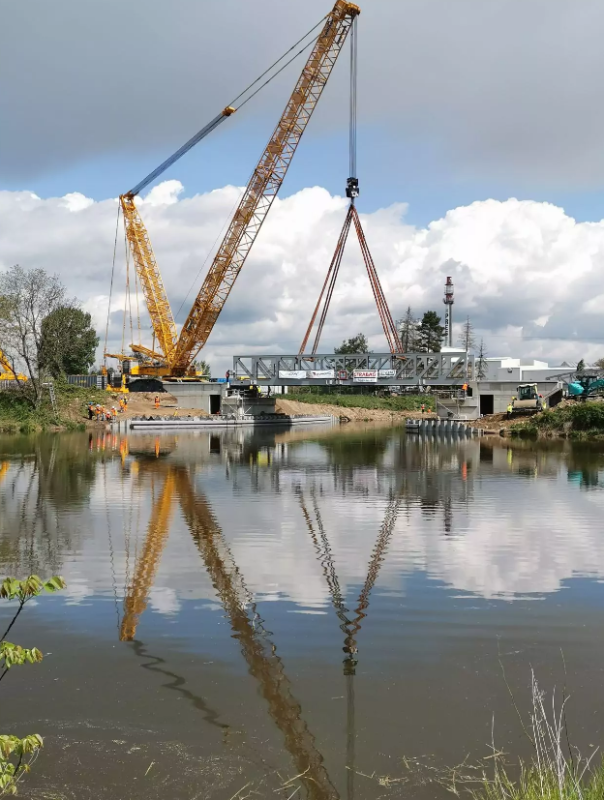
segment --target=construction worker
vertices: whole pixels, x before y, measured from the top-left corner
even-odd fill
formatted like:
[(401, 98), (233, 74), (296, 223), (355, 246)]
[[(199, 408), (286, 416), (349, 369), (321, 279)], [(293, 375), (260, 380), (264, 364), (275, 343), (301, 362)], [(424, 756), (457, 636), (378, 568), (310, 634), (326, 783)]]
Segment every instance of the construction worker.
[(91, 421), (93, 419), (94, 413), (94, 406), (92, 402), (88, 402), (88, 419)]
[(115, 421), (117, 417), (117, 410), (115, 406), (113, 406), (111, 410), (113, 421)]
[(423, 402), (421, 405), (421, 410), (422, 416), (425, 412), (425, 405)]
[(510, 402), (507, 407), (507, 419), (511, 419), (513, 414), (513, 406), (512, 402)]
[(155, 398), (155, 408), (157, 411), (160, 407), (160, 400), (159, 395), (156, 395)]
[(124, 413), (124, 402), (123, 398), (120, 397), (119, 402), (119, 413)]

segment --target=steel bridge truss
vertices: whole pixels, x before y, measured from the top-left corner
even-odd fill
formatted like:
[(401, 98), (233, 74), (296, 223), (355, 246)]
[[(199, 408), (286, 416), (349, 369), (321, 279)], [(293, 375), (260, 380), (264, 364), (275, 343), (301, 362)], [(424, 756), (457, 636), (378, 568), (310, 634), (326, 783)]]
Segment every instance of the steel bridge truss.
[(462, 350), (443, 353), (370, 354), (322, 355), (242, 355), (233, 357), (233, 368), (229, 377), (231, 384), (277, 386), (316, 385), (335, 385), (358, 386), (367, 384), (401, 386), (452, 386), (461, 385), (471, 379), (474, 374), (474, 357)]

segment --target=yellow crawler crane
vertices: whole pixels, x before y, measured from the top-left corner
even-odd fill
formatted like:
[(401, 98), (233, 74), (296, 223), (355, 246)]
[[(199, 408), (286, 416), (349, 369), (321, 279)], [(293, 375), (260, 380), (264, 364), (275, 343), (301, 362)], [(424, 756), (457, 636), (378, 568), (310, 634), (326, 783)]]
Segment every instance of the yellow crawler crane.
[(298, 81), (281, 117), (256, 167), (179, 336), (161, 275), (148, 234), (135, 203), (135, 196), (237, 109), (229, 105), (204, 128), (134, 188), (120, 197), (127, 241), (153, 327), (157, 350), (133, 344), (132, 350), (139, 355), (162, 364), (165, 376), (178, 378), (195, 375), (193, 361), (208, 339), (282, 184), (297, 147), (344, 45), (350, 29), (360, 11), (358, 6), (346, 0), (338, 0), (326, 17)]

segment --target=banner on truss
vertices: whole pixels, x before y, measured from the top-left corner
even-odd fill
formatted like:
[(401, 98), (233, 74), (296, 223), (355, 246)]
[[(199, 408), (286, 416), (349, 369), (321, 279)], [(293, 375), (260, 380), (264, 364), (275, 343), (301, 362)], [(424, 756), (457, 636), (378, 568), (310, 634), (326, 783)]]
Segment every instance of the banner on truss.
[(378, 370), (353, 370), (353, 382), (377, 382), (378, 374)]
[(279, 379), (286, 379), (301, 380), (306, 379), (308, 373), (304, 370), (293, 370), (289, 371), (285, 370), (279, 370)]

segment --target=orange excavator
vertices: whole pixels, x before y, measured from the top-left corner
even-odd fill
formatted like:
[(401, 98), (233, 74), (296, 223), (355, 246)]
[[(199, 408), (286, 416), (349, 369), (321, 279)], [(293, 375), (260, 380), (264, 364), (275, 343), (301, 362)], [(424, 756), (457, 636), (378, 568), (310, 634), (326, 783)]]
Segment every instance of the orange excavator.
[(330, 13), (322, 20), (320, 32), (312, 44), (312, 49), (283, 113), (252, 175), (179, 335), (150, 239), (134, 199), (138, 194), (177, 160), (234, 113), (237, 109), (231, 104), (147, 177), (120, 198), (128, 247), (152, 323), (155, 349), (138, 344), (131, 345), (132, 351), (146, 363), (154, 365), (149, 373), (175, 379), (195, 376), (194, 361), (208, 339), (257, 237), (285, 177), (298, 145), (360, 10), (358, 6), (346, 0), (337, 0)]

